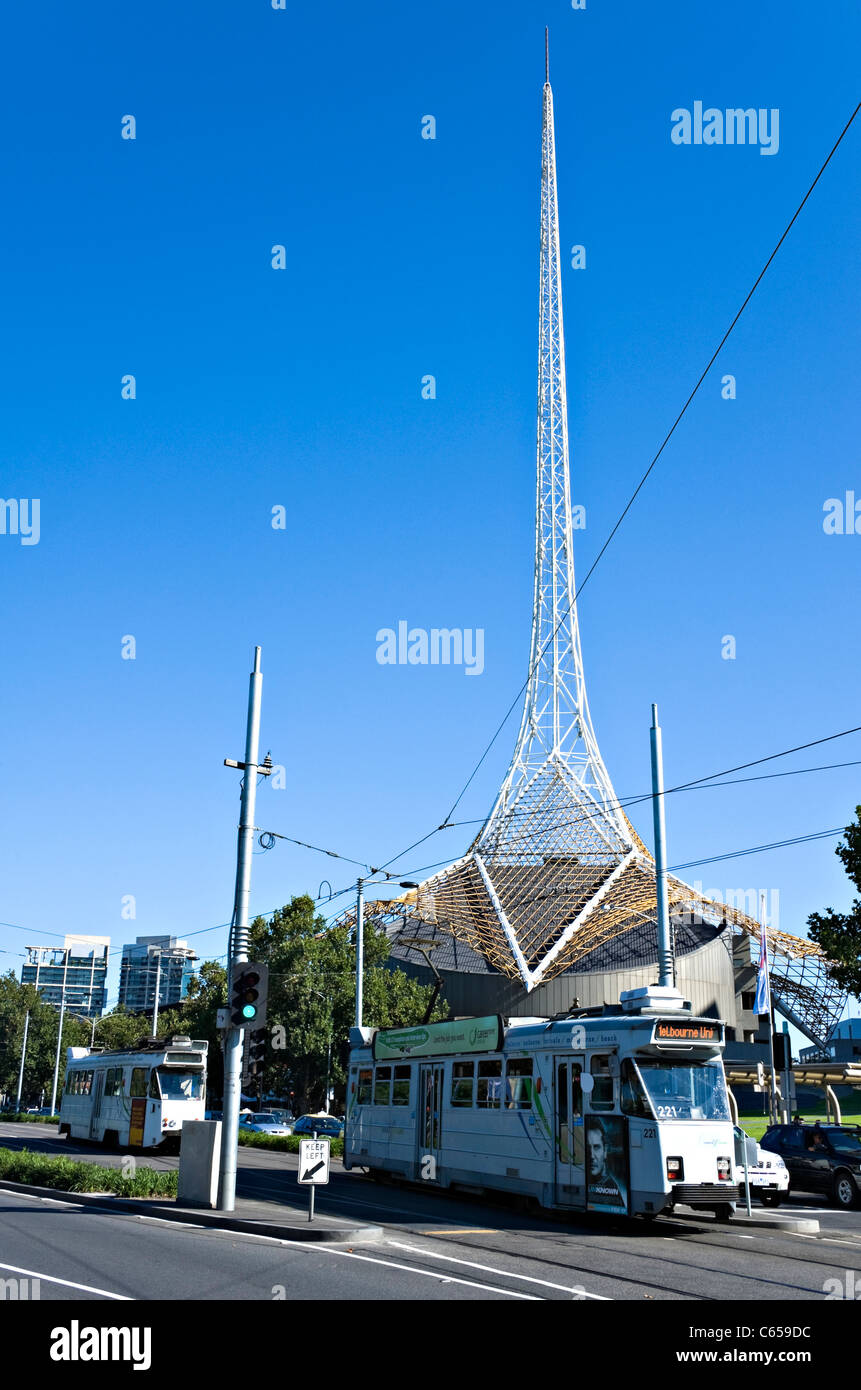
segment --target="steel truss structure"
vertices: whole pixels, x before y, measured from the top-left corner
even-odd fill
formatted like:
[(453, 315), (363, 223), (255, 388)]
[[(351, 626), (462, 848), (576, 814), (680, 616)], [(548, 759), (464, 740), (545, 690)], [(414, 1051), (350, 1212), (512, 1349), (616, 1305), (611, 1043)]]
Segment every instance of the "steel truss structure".
[[(656, 920), (655, 862), (621, 808), (599, 751), (587, 703), (575, 593), (553, 100), (548, 71), (543, 94), (538, 381), (537, 478), (533, 622), (528, 683), (515, 751), (491, 813), (466, 854), (399, 900), (366, 904), (366, 912), (391, 933), (415, 938), (419, 926), (450, 935), (483, 957), (493, 969), (522, 982), (526, 992), (562, 973), (589, 968), (588, 957), (610, 941)], [(824, 956), (813, 943), (769, 929), (775, 998), (782, 1012), (819, 1043), (841, 1014), (845, 996), (830, 978)], [(700, 896), (680, 879), (669, 877), (669, 903), (673, 925), (697, 921), (727, 935), (742, 933), (758, 941), (760, 925), (741, 911)]]

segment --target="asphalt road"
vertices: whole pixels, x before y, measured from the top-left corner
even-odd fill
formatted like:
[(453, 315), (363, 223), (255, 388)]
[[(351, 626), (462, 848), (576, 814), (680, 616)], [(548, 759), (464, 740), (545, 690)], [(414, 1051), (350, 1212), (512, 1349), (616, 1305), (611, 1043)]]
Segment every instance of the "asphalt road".
[[(269, 1239), (216, 1232), (139, 1217), (97, 1214), (64, 1204), (0, 1192), (0, 1278), (15, 1277), (9, 1265), (42, 1277), (42, 1297), (263, 1299), (284, 1298), (404, 1299), (461, 1298), (624, 1300), (823, 1300), (829, 1292), (828, 1279), (861, 1287), (861, 1212), (838, 1213), (808, 1198), (792, 1200), (787, 1209), (796, 1212), (815, 1210), (824, 1226), (814, 1237), (667, 1218), (651, 1223), (593, 1217), (563, 1218), (525, 1214), (506, 1201), (490, 1202), (411, 1187), (375, 1184), (334, 1164), (331, 1184), (317, 1193), (319, 1212), (382, 1225), (382, 1241), (350, 1251), (339, 1247), (298, 1247)], [(305, 1208), (307, 1197), (296, 1185), (294, 1155), (240, 1148), (238, 1194)], [(48, 1126), (0, 1125), (0, 1145), (79, 1154), (104, 1163), (118, 1163), (122, 1156), (59, 1140)], [(176, 1156), (145, 1159), (154, 1167), (174, 1167)]]

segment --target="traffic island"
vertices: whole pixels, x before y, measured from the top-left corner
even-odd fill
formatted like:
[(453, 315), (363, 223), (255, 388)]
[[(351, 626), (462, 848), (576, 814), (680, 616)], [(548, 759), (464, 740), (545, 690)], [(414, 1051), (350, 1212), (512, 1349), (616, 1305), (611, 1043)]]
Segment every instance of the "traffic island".
[(193, 1226), (268, 1237), (284, 1241), (351, 1245), (371, 1243), (383, 1237), (383, 1227), (368, 1225), (355, 1225), (337, 1218), (317, 1215), (312, 1223), (291, 1208), (287, 1211), (280, 1204), (237, 1198), (234, 1212), (228, 1213), (181, 1206), (158, 1197), (144, 1200), (114, 1197), (107, 1193), (78, 1193), (0, 1179), (0, 1189), (83, 1207), (92, 1212), (102, 1214), (146, 1216), (150, 1219), (170, 1221)]
[(706, 1221), (711, 1226), (728, 1230), (741, 1227), (764, 1229), (787, 1233), (813, 1235), (820, 1233), (820, 1223), (818, 1219), (807, 1216), (803, 1217), (776, 1211), (758, 1210), (748, 1216), (746, 1210), (737, 1208), (735, 1213), (729, 1220), (721, 1220), (710, 1213), (695, 1209), (680, 1206), (673, 1209), (672, 1219)]

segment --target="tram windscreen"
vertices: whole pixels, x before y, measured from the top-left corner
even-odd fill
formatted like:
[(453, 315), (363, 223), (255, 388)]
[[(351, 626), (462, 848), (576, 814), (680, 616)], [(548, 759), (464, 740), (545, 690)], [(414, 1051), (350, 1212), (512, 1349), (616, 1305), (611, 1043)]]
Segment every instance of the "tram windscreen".
[(637, 1064), (657, 1120), (731, 1120), (723, 1066), (719, 1061), (693, 1063), (675, 1062), (637, 1057)]
[(200, 1071), (183, 1071), (171, 1069), (159, 1069), (158, 1074), (161, 1088), (162, 1098), (170, 1100), (201, 1099), (204, 1093), (204, 1073)]

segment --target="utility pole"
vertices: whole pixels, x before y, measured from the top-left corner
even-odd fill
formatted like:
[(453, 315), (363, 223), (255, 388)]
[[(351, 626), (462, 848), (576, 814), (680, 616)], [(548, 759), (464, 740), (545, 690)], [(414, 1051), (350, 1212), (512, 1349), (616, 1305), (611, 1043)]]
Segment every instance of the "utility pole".
[(356, 932), (355, 950), (356, 954), (356, 969), (355, 1026), (362, 1027), (363, 1005), (364, 940), (363, 935), (363, 928), (364, 906), (363, 893), (364, 879), (360, 877), (357, 881)]
[(666, 863), (666, 843), (661, 729), (658, 723), (657, 705), (652, 703), (652, 726), (650, 732), (656, 877), (658, 926), (659, 986), (675, 986), (673, 950), (670, 931)]
[[(773, 997), (768, 966), (767, 946), (766, 944), (765, 955), (769, 1010), (768, 1015), (769, 1039), (771, 1078), (770, 1101), (770, 1118), (773, 1123), (781, 1123), (780, 1101), (778, 1097), (777, 1075), (774, 1045), (775, 1017)], [(766, 912), (766, 893), (760, 889), (759, 898), (759, 917), (761, 929), (765, 926)]]
[(152, 1028), (152, 1038), (157, 1037), (157, 1030), (159, 1003), (160, 977), (161, 951), (157, 949), (155, 953), (156, 955), (156, 973)]
[(25, 1016), (25, 1021), (22, 1050), (18, 1081), (16, 1103), (16, 1112), (20, 1112), (24, 1071), (29, 1025), (29, 1018), (30, 1014), (28, 1010)]
[[(237, 851), (237, 864), (231, 948), (229, 955), (227, 975), (229, 1001), (234, 967), (248, 961), (248, 938), (251, 873), (257, 781), (258, 774), (268, 775), (271, 769), (258, 765), (262, 689), (261, 648), (256, 646), (253, 670), (250, 679), (244, 763), (225, 758), (225, 766), (241, 769), (244, 773), (241, 786), (241, 804)], [(223, 1211), (234, 1211), (235, 1200), (242, 1057), (244, 1029), (229, 1024), (224, 1035), (224, 1080), (219, 1207)]]
[(52, 1116), (56, 1111), (56, 1101), (58, 1082), (60, 1056), (65, 1008), (65, 988), (63, 988), (59, 1018), (58, 1034), (54, 1069), (51, 1108)]

